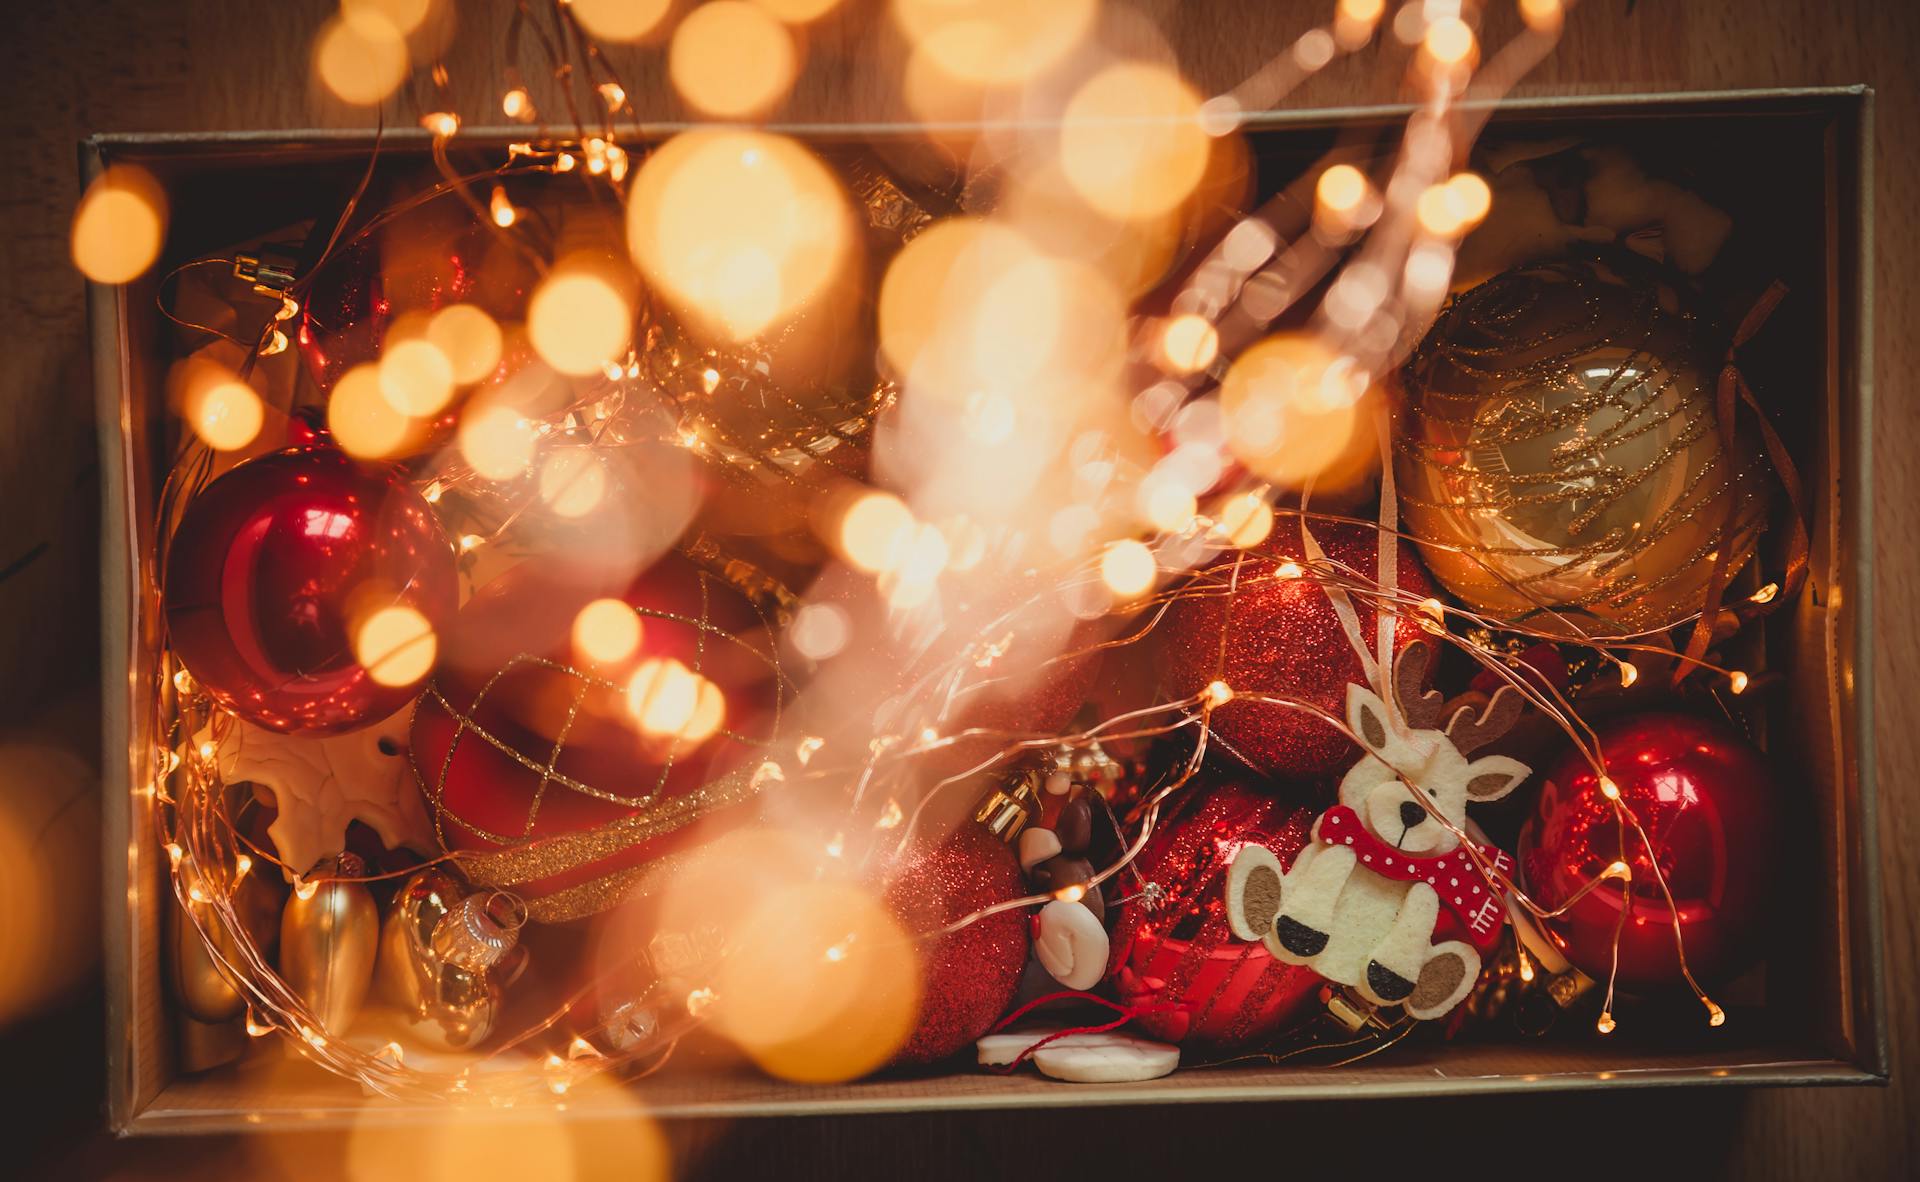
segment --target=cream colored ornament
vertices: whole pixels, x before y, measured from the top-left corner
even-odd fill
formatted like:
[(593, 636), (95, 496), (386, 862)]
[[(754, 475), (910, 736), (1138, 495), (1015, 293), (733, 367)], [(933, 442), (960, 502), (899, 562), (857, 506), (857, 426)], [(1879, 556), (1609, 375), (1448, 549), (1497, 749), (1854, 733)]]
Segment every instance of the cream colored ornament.
[(298, 887), (288, 900), (282, 917), (279, 962), (281, 975), (289, 987), (303, 1000), (323, 1034), (340, 1035), (347, 1032), (359, 1014), (373, 980), (380, 935), (380, 916), (367, 885), (358, 880), (365, 868), (352, 854), (339, 854), (335, 859), (321, 859), (315, 869), (315, 882), (304, 896)]
[[(317, 738), (278, 733), (235, 719), (215, 755), (218, 770), (226, 783), (249, 782), (272, 793), (278, 814), (267, 830), (289, 881), (345, 847), (349, 824), (357, 820), (373, 829), (388, 849), (408, 848), (425, 855), (436, 852), (432, 826), (420, 794), (414, 784), (406, 752), (411, 706), (364, 728), (341, 735)], [(210, 741), (210, 733), (203, 730), (197, 741)]]

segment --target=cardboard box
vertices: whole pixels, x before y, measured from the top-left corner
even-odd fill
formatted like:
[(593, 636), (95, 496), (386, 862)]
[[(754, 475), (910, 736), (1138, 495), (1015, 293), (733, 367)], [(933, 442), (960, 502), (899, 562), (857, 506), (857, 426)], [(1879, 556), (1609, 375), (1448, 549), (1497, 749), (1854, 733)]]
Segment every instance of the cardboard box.
[[(1801, 294), (1782, 308), (1767, 333), (1785, 341), (1806, 392), (1780, 427), (1795, 442), (1813, 506), (1813, 574), (1806, 593), (1764, 629), (1769, 662), (1792, 682), (1767, 719), (1770, 748), (1789, 794), (1802, 887), (1781, 914), (1762, 1002), (1719, 1030), (1622, 1032), (1609, 1039), (1405, 1045), (1346, 1067), (1240, 1066), (1186, 1071), (1147, 1084), (1074, 1086), (980, 1073), (820, 1087), (785, 1084), (748, 1072), (667, 1072), (631, 1086), (655, 1116), (721, 1116), (1428, 1095), (1736, 1083), (1773, 1085), (1885, 1081), (1887, 1063), (1871, 731), (1872, 94), (1857, 88), (1537, 99), (1500, 105), (1488, 130), (1494, 136), (1595, 135), (1620, 141), (1707, 145), (1706, 166), (1737, 171), (1779, 255), (1763, 260)], [(81, 146), (88, 177), (112, 163), (137, 162), (161, 178), (175, 209), (166, 257), (146, 278), (123, 288), (95, 286), (90, 294), (102, 458), (107, 910), (106, 918), (111, 1124), (122, 1133), (303, 1126), (355, 1120), (408, 1121), (423, 1109), (364, 1098), (352, 1083), (266, 1056), (194, 1076), (176, 1070), (161, 953), (166, 857), (154, 838), (153, 743), (145, 703), (159, 635), (140, 588), (151, 583), (155, 505), (172, 435), (161, 392), (166, 363), (153, 285), (172, 263), (295, 220), (277, 197), (360, 171), (371, 139), (362, 134), (100, 135)], [(1407, 107), (1275, 112), (1249, 125), (1264, 193), (1280, 186), (1341, 133), (1386, 129), (1405, 121)], [(427, 146), (419, 132), (388, 134), (382, 152), (418, 161)], [(791, 133), (846, 141), (847, 128), (790, 128)], [(511, 134), (467, 131), (462, 144), (504, 143)], [(602, 1111), (585, 1097), (568, 1110), (588, 1118)]]

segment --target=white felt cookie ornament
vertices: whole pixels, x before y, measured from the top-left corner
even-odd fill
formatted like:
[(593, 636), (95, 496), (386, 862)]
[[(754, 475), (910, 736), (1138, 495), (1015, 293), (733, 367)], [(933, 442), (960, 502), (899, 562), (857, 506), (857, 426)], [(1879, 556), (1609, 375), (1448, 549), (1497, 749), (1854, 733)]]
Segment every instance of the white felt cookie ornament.
[(1513, 862), (1503, 851), (1479, 846), (1477, 858), (1461, 846), (1468, 803), (1501, 799), (1530, 774), (1527, 766), (1501, 755), (1469, 759), (1467, 753), (1499, 736), (1516, 720), (1520, 707), (1517, 691), (1505, 686), (1478, 711), (1470, 704), (1453, 710), (1441, 729), (1441, 695), (1422, 688), (1434, 651), (1425, 642), (1406, 649), (1395, 664), (1398, 715), (1370, 689), (1348, 686), (1347, 721), (1368, 752), (1339, 785), (1339, 803), (1317, 818), (1310, 842), (1287, 868), (1263, 846), (1242, 846), (1228, 874), (1227, 907), (1231, 928), (1241, 939), (1260, 940), (1277, 960), (1303, 966), (1379, 1005), (1402, 1005), (1411, 1017), (1428, 1020), (1448, 1013), (1469, 993), (1504, 924), (1503, 893), (1481, 865), (1508, 876)]
[[(389, 850), (405, 847), (426, 855), (435, 852), (433, 829), (418, 789), (414, 786), (406, 753), (410, 708), (404, 708), (384, 719), (345, 734), (323, 737), (282, 734), (236, 719), (217, 747), (215, 761), (220, 774), (227, 783), (249, 782), (272, 793), (277, 815), (267, 830), (290, 881), (321, 859), (345, 849), (348, 826), (356, 820), (372, 828)], [(209, 741), (211, 734), (203, 732), (199, 741)]]
[(1005, 1068), (1028, 1057), (1042, 1074), (1061, 1081), (1092, 1083), (1143, 1081), (1163, 1077), (1179, 1066), (1180, 1048), (1117, 1031), (1091, 1031), (1064, 1033), (1048, 1028), (1031, 1028), (986, 1035), (976, 1042), (981, 1065)]

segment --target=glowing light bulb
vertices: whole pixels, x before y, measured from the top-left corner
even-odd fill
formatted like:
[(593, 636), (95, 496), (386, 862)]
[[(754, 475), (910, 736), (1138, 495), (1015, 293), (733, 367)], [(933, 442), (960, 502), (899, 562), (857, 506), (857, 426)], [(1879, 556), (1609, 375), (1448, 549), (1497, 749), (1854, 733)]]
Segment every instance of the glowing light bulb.
[(149, 173), (131, 166), (112, 166), (92, 181), (75, 212), (70, 237), (71, 258), (81, 272), (95, 282), (111, 284), (127, 283), (145, 272), (158, 257), (165, 231), (167, 208), (162, 191)]
[(1726, 1013), (1721, 1007), (1709, 998), (1702, 997), (1702, 1000), (1708, 1011), (1710, 1027), (1719, 1027), (1725, 1024), (1726, 1018)]
[(494, 223), (501, 228), (511, 227), (517, 221), (517, 211), (508, 198), (503, 188), (496, 185), (492, 191), (489, 202), (489, 212)]
[(668, 55), (668, 74), (676, 91), (691, 106), (706, 114), (734, 120), (767, 110), (787, 91), (797, 70), (798, 53), (791, 33), (771, 15), (745, 0), (710, 0), (683, 17), (674, 32)]
[(1623, 689), (1631, 686), (1638, 680), (1638, 673), (1637, 666), (1624, 660), (1619, 662), (1620, 684)]
[(647, 157), (634, 178), (627, 214), (628, 246), (643, 276), (708, 329), (742, 341), (774, 328), (823, 296), (843, 272), (853, 236), (845, 196), (838, 181), (814, 155), (792, 139), (747, 130), (701, 130), (680, 134)]
[(1433, 61), (1443, 66), (1453, 66), (1465, 61), (1474, 50), (1475, 40), (1471, 28), (1456, 15), (1433, 22), (1428, 28), (1423, 41), (1423, 49)]
[(252, 443), (264, 425), (265, 409), (262, 400), (250, 387), (235, 377), (190, 392), (188, 396), (187, 419), (196, 435), (210, 448), (220, 451), (238, 450)]
[(1616, 1024), (1610, 1012), (1602, 1011), (1596, 1023), (1596, 1030), (1602, 1035), (1608, 1035), (1614, 1031)]
[(527, 91), (521, 87), (514, 87), (503, 94), (501, 106), (503, 114), (509, 118), (522, 121), (531, 120), (535, 115), (534, 106)]
[(568, 9), (585, 30), (597, 38), (610, 41), (629, 42), (641, 40), (656, 27), (672, 6), (672, 0), (569, 0)]
[(1604, 877), (1616, 879), (1623, 881), (1631, 881), (1632, 876), (1630, 866), (1623, 861), (1617, 860), (1610, 864), (1605, 873)]
[(583, 376), (601, 371), (608, 361), (626, 350), (630, 342), (633, 312), (629, 300), (609, 280), (587, 268), (562, 264), (537, 288), (528, 304), (527, 332), (536, 353), (554, 369), (569, 376)]
[(425, 339), (437, 349), (450, 366), (452, 380), (461, 385), (478, 383), (493, 374), (500, 362), (504, 348), (504, 335), (499, 326), (487, 312), (471, 304), (453, 304), (434, 314), (427, 327)]
[(1145, 62), (1123, 62), (1103, 69), (1080, 87), (1064, 109), (1060, 134), (1061, 170), (1083, 200), (1110, 218), (1125, 223), (1163, 217), (1184, 203), (1202, 181), (1211, 155), (1211, 139), (1200, 125), (1198, 96), (1170, 68)]
[(535, 437), (526, 420), (513, 407), (496, 404), (489, 406), (469, 406), (461, 418), (456, 434), (456, 440), (462, 456), (475, 473), (487, 479), (501, 481), (517, 478), (532, 464), (535, 448)]
[(1059, 900), (1070, 903), (1078, 902), (1086, 896), (1086, 887), (1082, 884), (1073, 884), (1054, 892), (1054, 897)]
[(1206, 699), (1209, 705), (1216, 708), (1223, 705), (1232, 700), (1233, 696), (1233, 689), (1225, 682), (1218, 679), (1209, 684), (1206, 690)]
[(1620, 789), (1616, 782), (1609, 777), (1603, 775), (1599, 779), (1599, 788), (1605, 798), (1611, 801), (1617, 801), (1620, 797)]
[(840, 548), (849, 562), (859, 569), (874, 573), (890, 570), (900, 559), (900, 553), (915, 525), (912, 513), (902, 501), (888, 493), (873, 491), (863, 495), (849, 507), (841, 521), (839, 531)]
[(1351, 164), (1334, 164), (1322, 172), (1316, 184), (1316, 200), (1319, 208), (1338, 218), (1350, 218), (1365, 202), (1372, 189), (1365, 175)]
[(1554, 33), (1560, 29), (1564, 21), (1564, 8), (1562, 0), (1518, 0), (1518, 11), (1524, 23), (1532, 30), (1542, 33)]
[(377, 19), (353, 20), (335, 19), (325, 24), (316, 38), (313, 63), (314, 73), (328, 90), (347, 104), (370, 107), (383, 101), (404, 81), (410, 66), (405, 36), (389, 21)]
[(420, 681), (431, 672), (437, 650), (437, 642), (433, 629), (424, 615), (409, 605), (395, 604), (375, 611), (365, 619), (355, 633), (355, 655), (371, 679), (381, 685), (408, 686)]
[(1100, 566), (1102, 577), (1109, 589), (1122, 598), (1134, 598), (1148, 591), (1153, 585), (1158, 573), (1156, 560), (1151, 550), (1142, 542), (1132, 539), (1122, 539), (1109, 544), (1103, 552)]
[(1769, 582), (1752, 594), (1749, 598), (1751, 602), (1758, 604), (1768, 604), (1778, 595), (1779, 587), (1777, 583)]
[(1282, 580), (1290, 580), (1302, 577), (1304, 573), (1304, 569), (1299, 563), (1289, 560), (1281, 563), (1275, 570), (1275, 577)]
[(448, 139), (455, 135), (461, 126), (460, 118), (454, 113), (441, 111), (428, 113), (421, 118), (420, 125), (439, 139)]
[(1207, 368), (1218, 356), (1219, 340), (1217, 331), (1207, 319), (1196, 314), (1186, 314), (1169, 321), (1160, 337), (1160, 355), (1171, 372), (1182, 374), (1196, 373)]
[(1743, 693), (1749, 686), (1749, 676), (1743, 671), (1734, 671), (1729, 676), (1729, 687), (1731, 692), (1736, 695)]
[(1274, 514), (1264, 495), (1255, 490), (1234, 496), (1222, 504), (1216, 514), (1217, 527), (1235, 548), (1247, 549), (1256, 546), (1270, 535), (1274, 522)]
[(576, 616), (571, 630), (574, 648), (589, 661), (602, 664), (614, 664), (625, 660), (639, 648), (643, 633), (643, 625), (638, 613), (624, 601), (614, 598), (604, 598), (588, 603)]

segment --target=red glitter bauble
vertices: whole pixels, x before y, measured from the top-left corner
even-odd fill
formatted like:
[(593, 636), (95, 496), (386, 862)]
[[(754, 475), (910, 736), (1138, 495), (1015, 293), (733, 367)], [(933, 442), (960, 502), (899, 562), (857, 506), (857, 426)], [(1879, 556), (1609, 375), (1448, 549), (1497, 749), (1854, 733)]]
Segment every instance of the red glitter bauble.
[(1120, 1001), (1141, 1013), (1136, 1025), (1155, 1038), (1227, 1049), (1249, 1046), (1273, 1035), (1301, 1016), (1324, 980), (1310, 969), (1276, 961), (1261, 943), (1239, 941), (1230, 930), (1223, 893), (1227, 869), (1243, 844), (1262, 844), (1288, 865), (1308, 840), (1313, 815), (1233, 782), (1206, 791), (1175, 817), (1164, 819), (1134, 864), (1140, 879), (1127, 875), (1122, 881), (1155, 883), (1162, 897), (1151, 907), (1137, 885), (1127, 888), (1137, 897), (1124, 907), (1112, 943), (1117, 965), (1114, 981)]
[[(538, 560), (523, 563), (483, 586), (461, 611), (443, 647), (440, 669), (413, 716), (410, 750), (443, 843), (450, 851), (491, 851), (612, 827), (636, 817), (652, 817), (665, 827), (633, 832), (627, 840), (554, 851), (538, 869), (510, 884), (533, 904), (565, 890), (600, 891), (589, 906), (554, 903), (565, 915), (548, 915), (536, 904), (535, 918), (568, 918), (617, 902), (610, 878), (692, 841), (695, 819), (745, 801), (747, 796), (715, 782), (755, 760), (779, 691), (763, 619), (738, 590), (671, 554), (624, 588), (605, 586), (605, 571)], [(724, 710), (717, 729), (698, 741), (646, 736), (637, 723), (626, 688), (643, 666), (661, 669), (672, 660), (719, 688)], [(642, 620), (637, 646), (620, 659), (598, 663), (572, 651), (573, 621), (589, 603), (613, 595), (634, 608)]]
[(220, 706), (272, 731), (334, 734), (389, 715), (414, 696), (427, 675), (395, 686), (378, 682), (356, 655), (356, 632), (374, 613), (397, 605), (417, 611), (437, 634), (453, 618), (459, 595), (453, 549), (427, 504), (393, 467), (359, 464), (329, 447), (305, 447), (272, 453), (243, 463), (214, 480), (190, 503), (169, 545), (163, 598), (171, 650)]
[(309, 370), (321, 389), (329, 392), (345, 370), (376, 359), (394, 320), (407, 313), (429, 313), (457, 303), (473, 303), (503, 322), (523, 316), (527, 297), (539, 276), (529, 261), (494, 227), (479, 220), (457, 199), (443, 195), (395, 216), (334, 250), (314, 272), (304, 298), (294, 337)]
[[(1611, 967), (1615, 930), (1619, 931), (1618, 981), (1623, 988), (1644, 990), (1683, 983), (1674, 935), (1676, 916), (1689, 966), (1703, 982), (1729, 979), (1753, 962), (1763, 932), (1769, 884), (1782, 873), (1777, 864), (1781, 799), (1764, 755), (1723, 725), (1683, 715), (1647, 714), (1617, 719), (1598, 728), (1599, 748), (1621, 802), (1646, 831), (1652, 851), (1629, 826), (1624, 834), (1597, 775), (1578, 751), (1570, 751), (1548, 771), (1535, 811), (1520, 835), (1518, 860), (1524, 884), (1537, 903), (1555, 909), (1619, 860), (1631, 869), (1631, 904), (1626, 883), (1610, 878), (1541, 928), (1568, 960), (1589, 975), (1604, 980)], [(1654, 875), (1656, 865), (1674, 899), (1671, 908)]]
[[(1160, 626), (1164, 648), (1162, 691), (1174, 698), (1192, 697), (1219, 679), (1238, 694), (1282, 696), (1302, 700), (1336, 717), (1343, 716), (1348, 683), (1365, 683), (1364, 669), (1328, 596), (1311, 578), (1280, 578), (1275, 573), (1284, 562), (1304, 563), (1298, 540), (1279, 540), (1287, 530), (1277, 528), (1275, 538), (1249, 554), (1228, 556), (1198, 575), (1168, 611)], [(1234, 700), (1213, 711), (1212, 728), (1216, 743), (1257, 771), (1273, 776), (1307, 778), (1340, 772), (1358, 758), (1359, 749), (1339, 731), (1315, 715), (1279, 704)], [(1377, 530), (1362, 525), (1314, 523), (1311, 530), (1329, 558), (1371, 582), (1378, 567)], [(1397, 577), (1400, 593), (1423, 599), (1433, 594), (1432, 584), (1408, 544), (1398, 546)], [(1396, 652), (1423, 634), (1416, 617), (1403, 613), (1394, 625)], [(1374, 644), (1377, 613), (1360, 595), (1352, 598), (1366, 644)]]
[[(990, 1030), (1014, 998), (1029, 951), (1029, 915), (1021, 910), (1009, 910), (989, 916), (951, 933), (922, 941), (921, 1004), (913, 1034), (893, 1060), (898, 1065), (926, 1064), (945, 1059), (968, 1047)], [(978, 910), (1024, 896), (1029, 892), (1012, 848), (978, 824), (968, 821), (942, 839), (909, 846), (890, 871), (884, 900), (910, 933), (923, 936), (937, 931)]]

